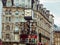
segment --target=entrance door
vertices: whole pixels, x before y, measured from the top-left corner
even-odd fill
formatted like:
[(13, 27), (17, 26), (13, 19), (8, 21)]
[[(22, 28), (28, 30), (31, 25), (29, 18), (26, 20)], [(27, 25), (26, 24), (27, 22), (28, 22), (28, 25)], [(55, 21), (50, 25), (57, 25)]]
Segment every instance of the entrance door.
[(41, 32), (39, 35), (39, 42), (41, 42)]

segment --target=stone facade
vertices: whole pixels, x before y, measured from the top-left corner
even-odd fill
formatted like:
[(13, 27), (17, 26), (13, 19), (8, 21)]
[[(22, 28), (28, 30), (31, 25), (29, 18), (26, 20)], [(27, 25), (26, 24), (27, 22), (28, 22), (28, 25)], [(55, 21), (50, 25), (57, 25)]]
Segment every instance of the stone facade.
[[(10, 2), (10, 3), (6, 3), (6, 6), (5, 3), (3, 3), (3, 14), (2, 14), (2, 41), (3, 41), (3, 45), (6, 45), (7, 44), (7, 45), (15, 45), (16, 44), (17, 45), (21, 44), (20, 40), (21, 41), (20, 35), (23, 33), (23, 34), (28, 34), (28, 36), (32, 34), (32, 35), (35, 35), (36, 36), (37, 35), (37, 39), (35, 39), (35, 41), (36, 43), (35, 44), (33, 43), (33, 45), (35, 45), (38, 44), (38, 42), (41, 42), (43, 44), (49, 45), (50, 44), (50, 35), (51, 35), (51, 31), (53, 30), (52, 27), (53, 25), (52, 25), (54, 21), (54, 19), (53, 19), (53, 15), (51, 15), (49, 10), (46, 10), (46, 8), (43, 8), (43, 5), (42, 4), (39, 4), (39, 2), (38, 2), (39, 0), (33, 0), (33, 1), (32, 0), (30, 1), (31, 2), (31, 5), (30, 4), (28, 5), (28, 3), (24, 3), (27, 4), (25, 6), (27, 5), (27, 6), (31, 6), (31, 8), (28, 7), (21, 7), (21, 5), (17, 5), (18, 3), (17, 2), (20, 2), (18, 1), (15, 3), (15, 5), (13, 5), (13, 0), (12, 1), (12, 2), (8, 0), (7, 2)], [(27, 21), (27, 20), (25, 20), (25, 16), (28, 16), (29, 17), (30, 16), (32, 18), (32, 20), (29, 20)], [(29, 41), (29, 39), (30, 37), (27, 39), (27, 42), (31, 43)], [(30, 45), (25, 43), (23, 44)], [(28, 11), (26, 11), (27, 9)], [(28, 25), (28, 27), (26, 25)], [(8, 4), (10, 4), (8, 5)], [(30, 10), (30, 12), (29, 11)], [(28, 22), (28, 21), (30, 21)], [(32, 2), (31, 1), (32, 1)], [(12, 3), (12, 4), (11, 3)], [(20, 4), (20, 3), (19, 3)], [(25, 12), (26, 11), (26, 12)], [(35, 37), (36, 38), (36, 37)], [(31, 39), (32, 40), (32, 39)], [(32, 45), (32, 44), (31, 44)]]

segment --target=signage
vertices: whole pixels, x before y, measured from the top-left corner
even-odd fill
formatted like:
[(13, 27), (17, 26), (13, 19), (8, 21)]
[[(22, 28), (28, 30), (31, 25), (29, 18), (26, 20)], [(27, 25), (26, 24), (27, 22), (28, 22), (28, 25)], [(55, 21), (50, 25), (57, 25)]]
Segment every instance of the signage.
[(37, 39), (37, 35), (29, 35), (28, 38), (32, 38)]
[(27, 20), (32, 20), (33, 11), (31, 9), (27, 9), (25, 10), (25, 14), (24, 18)]
[(30, 35), (22, 34), (21, 33), (20, 38), (24, 39), (29, 38), (33, 38), (37, 39), (37, 35)]

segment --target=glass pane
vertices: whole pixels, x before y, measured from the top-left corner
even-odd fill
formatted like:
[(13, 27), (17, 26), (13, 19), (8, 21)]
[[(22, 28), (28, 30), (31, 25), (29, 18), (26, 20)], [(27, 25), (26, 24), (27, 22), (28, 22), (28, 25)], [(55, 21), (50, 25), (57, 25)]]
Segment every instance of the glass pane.
[(19, 22), (19, 18), (17, 17), (16, 16), (14, 20), (16, 21), (14, 22)]
[(6, 4), (8, 6), (12, 6), (11, 0), (8, 0)]
[(18, 15), (19, 13), (19, 11), (16, 11), (15, 14)]
[(18, 41), (19, 39), (19, 35), (15, 34), (15, 40)]
[(18, 0), (14, 0), (14, 4), (15, 6), (19, 6), (19, 0), (17, 1)]
[(22, 7), (25, 7), (25, 0), (22, 0)]
[(15, 31), (18, 31), (19, 30), (18, 26), (15, 26)]

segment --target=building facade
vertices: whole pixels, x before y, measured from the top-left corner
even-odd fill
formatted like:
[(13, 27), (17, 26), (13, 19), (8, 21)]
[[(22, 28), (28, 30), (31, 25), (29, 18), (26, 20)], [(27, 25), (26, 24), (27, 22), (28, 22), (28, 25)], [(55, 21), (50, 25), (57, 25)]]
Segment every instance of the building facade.
[(50, 38), (52, 27), (54, 25), (52, 25), (54, 21), (53, 16), (54, 15), (51, 15), (49, 10), (45, 10), (47, 9), (42, 7), (44, 6), (41, 4), (39, 4), (39, 0), (17, 0), (19, 1), (15, 0), (2, 0), (3, 6), (2, 21), (2, 39), (3, 45), (38, 45), (39, 42), (43, 44), (48, 45), (50, 44)]
[(60, 31), (54, 31), (54, 45), (60, 45)]
[(53, 44), (56, 45), (60, 45), (60, 28), (56, 25), (54, 25), (53, 37)]
[(50, 40), (51, 42), (51, 36), (52, 38), (51, 33), (53, 29), (52, 30), (54, 22), (53, 15), (50, 14), (49, 10), (45, 10), (47, 9), (42, 7), (44, 6), (41, 4), (40, 7), (38, 14), (37, 22), (38, 24), (37, 23), (38, 28), (39, 38), (39, 42), (41, 42), (43, 44), (47, 45), (51, 45)]

